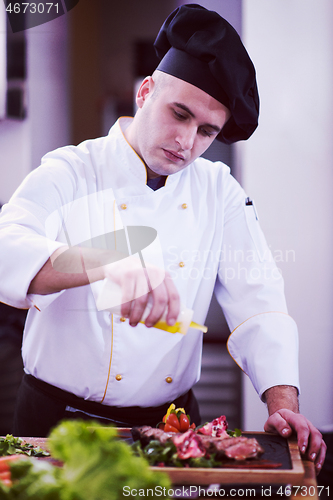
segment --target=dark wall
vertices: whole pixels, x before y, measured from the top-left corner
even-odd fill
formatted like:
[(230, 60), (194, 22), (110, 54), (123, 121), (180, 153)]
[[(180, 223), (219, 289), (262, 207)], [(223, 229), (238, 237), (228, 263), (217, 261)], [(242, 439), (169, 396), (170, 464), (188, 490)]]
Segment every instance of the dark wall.
[(80, 0), (79, 4), (69, 13), (70, 45), (70, 53), (69, 58), (71, 82), (72, 120), (72, 143), (76, 144), (88, 138), (100, 136), (103, 132), (103, 116), (105, 108), (112, 103), (115, 109), (115, 115), (132, 113), (133, 93), (135, 78), (135, 58), (136, 44), (140, 41), (153, 41), (163, 21), (173, 9), (175, 4), (174, 0), (164, 0), (160, 2), (153, 0), (128, 0), (120, 1), (100, 0), (92, 2), (91, 0)]

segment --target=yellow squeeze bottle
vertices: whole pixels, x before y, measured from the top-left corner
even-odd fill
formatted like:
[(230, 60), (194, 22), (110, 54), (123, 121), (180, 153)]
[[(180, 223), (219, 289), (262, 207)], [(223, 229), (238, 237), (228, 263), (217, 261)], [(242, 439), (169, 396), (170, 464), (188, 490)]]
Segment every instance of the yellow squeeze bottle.
[[(121, 316), (121, 290), (119, 286), (106, 278), (103, 283), (102, 287), (96, 300), (97, 310), (106, 310), (112, 313)], [(177, 319), (174, 325), (168, 325), (164, 316), (155, 324), (153, 328), (157, 328), (172, 333), (180, 333), (185, 335), (190, 327), (206, 333), (208, 329), (205, 325), (200, 325), (192, 321), (193, 311), (181, 305), (181, 309)], [(149, 300), (140, 323), (144, 323), (149, 314), (151, 307), (151, 303)]]
[[(161, 316), (163, 317), (153, 326), (156, 328), (167, 331), (171, 333), (180, 333), (184, 335), (186, 334), (189, 328), (192, 328), (200, 330), (204, 333), (208, 332), (208, 328), (193, 321), (192, 320), (193, 315), (193, 311), (187, 308), (181, 304), (181, 309), (176, 321), (174, 325), (169, 325), (166, 321), (165, 317)], [(148, 302), (147, 307), (142, 318), (141, 323), (145, 323), (146, 318), (149, 314), (152, 305)]]

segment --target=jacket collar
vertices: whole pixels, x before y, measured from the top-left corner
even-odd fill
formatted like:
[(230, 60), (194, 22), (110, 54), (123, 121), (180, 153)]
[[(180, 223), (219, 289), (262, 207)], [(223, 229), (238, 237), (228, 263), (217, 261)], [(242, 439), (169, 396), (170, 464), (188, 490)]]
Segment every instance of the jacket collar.
[[(129, 182), (136, 182), (140, 185), (148, 188), (147, 183), (147, 171), (143, 161), (128, 142), (125, 137), (124, 132), (134, 118), (131, 117), (121, 117), (109, 131), (109, 136), (114, 137), (119, 146), (119, 150), (118, 152), (122, 158), (122, 169), (125, 175), (128, 175)], [(183, 172), (182, 170), (178, 172), (168, 176), (166, 180), (166, 186), (170, 186), (179, 180)]]

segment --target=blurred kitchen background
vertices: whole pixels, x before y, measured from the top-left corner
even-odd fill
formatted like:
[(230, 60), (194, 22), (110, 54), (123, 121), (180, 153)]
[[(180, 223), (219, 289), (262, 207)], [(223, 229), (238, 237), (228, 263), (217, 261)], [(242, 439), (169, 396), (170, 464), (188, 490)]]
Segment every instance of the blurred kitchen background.
[[(333, 226), (332, 222), (333, 208), (333, 5), (332, 0), (288, 0), (200, 0), (203, 6), (217, 11), (231, 23), (240, 34), (256, 66), (261, 104), (260, 127), (249, 141), (228, 147), (216, 143), (205, 155), (211, 159), (225, 161), (256, 204), (262, 226), (278, 266), (283, 272), (289, 311), (298, 324), (300, 336), (301, 410), (320, 429), (333, 428)], [(185, 2), (173, 0), (79, 0), (78, 4), (68, 13), (46, 24), (14, 34), (6, 23), (4, 4), (0, 3), (0, 203), (6, 203), (16, 188), (30, 171), (39, 165), (42, 155), (57, 147), (106, 134), (119, 115), (131, 115), (133, 111), (133, 90), (138, 80), (153, 71), (156, 63), (152, 43), (163, 21), (172, 10)], [(205, 339), (202, 378), (196, 389), (204, 420), (223, 414), (227, 415), (231, 428), (240, 427), (245, 430), (262, 430), (266, 417), (266, 410), (248, 380), (227, 353), (225, 345), (229, 332), (219, 307), (213, 300), (207, 323), (210, 330)], [(5, 354), (12, 337), (8, 332), (15, 328), (15, 350), (22, 325), (22, 314), (4, 307), (0, 310), (0, 434), (6, 432), (4, 421), (9, 419), (21, 366), (20, 360)], [(11, 370), (16, 371), (12, 388), (4, 378)]]

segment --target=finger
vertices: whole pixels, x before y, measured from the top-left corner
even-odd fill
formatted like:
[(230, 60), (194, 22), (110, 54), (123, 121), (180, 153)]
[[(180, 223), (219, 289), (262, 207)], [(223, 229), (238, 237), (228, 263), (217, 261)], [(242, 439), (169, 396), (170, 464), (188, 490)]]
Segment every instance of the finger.
[(268, 419), (265, 424), (264, 429), (267, 432), (277, 433), (284, 437), (289, 437), (292, 433), (292, 429), (291, 427), (286, 420), (279, 412), (275, 412), (275, 413), (271, 415)]
[[(143, 269), (136, 267), (136, 261), (133, 261), (127, 270), (122, 272), (121, 279), (122, 300), (121, 313), (124, 317), (130, 318), (130, 325), (135, 326), (141, 318), (143, 314), (144, 308), (146, 306), (147, 300), (146, 296), (149, 291), (147, 279)], [(141, 297), (144, 297), (140, 302), (135, 303), (136, 299)]]
[(178, 292), (176, 287), (170, 275), (166, 271), (165, 278), (162, 284), (155, 288), (152, 292), (154, 299), (154, 304), (156, 307), (156, 309), (152, 309), (151, 313), (147, 319), (148, 324), (156, 322), (156, 317), (161, 318), (161, 316), (165, 316), (166, 322), (170, 325), (174, 325), (179, 315), (180, 311), (180, 300)]
[(307, 452), (307, 454), (310, 460), (315, 461), (318, 457), (322, 447), (323, 443), (322, 435), (319, 430), (317, 430), (309, 421), (310, 433), (311, 431)]
[(180, 299), (178, 291), (170, 275), (166, 272), (165, 281), (165, 285), (167, 290), (168, 296), (168, 312), (166, 318), (168, 324), (173, 325), (176, 321), (179, 315), (180, 311)]
[(129, 323), (131, 326), (135, 326), (142, 320), (148, 301), (148, 295), (147, 293), (137, 298), (133, 301), (132, 302), (131, 309), (129, 317)]
[[(283, 409), (278, 411), (292, 429), (293, 429), (297, 435), (297, 439), (299, 448), (302, 454), (304, 454), (308, 448), (310, 443), (311, 433), (312, 429), (318, 433), (320, 432), (301, 414), (295, 413), (291, 410)], [(318, 438), (316, 438), (314, 443), (318, 443)], [(316, 447), (317, 452), (319, 448)], [(312, 453), (315, 451), (313, 449)]]
[(147, 306), (149, 295), (149, 289), (146, 275), (141, 272), (136, 276), (135, 287), (135, 291), (131, 307), (129, 318), (129, 322), (131, 326), (135, 326), (142, 320), (145, 310)]
[(151, 291), (152, 301), (152, 306), (149, 314), (146, 319), (145, 323), (147, 327), (151, 327), (157, 323), (162, 317), (166, 312), (168, 304), (168, 295), (166, 287), (164, 282)]
[(316, 459), (315, 464), (316, 472), (318, 475), (321, 470), (325, 459), (327, 448), (326, 444), (322, 439), (322, 444), (319, 452)]

